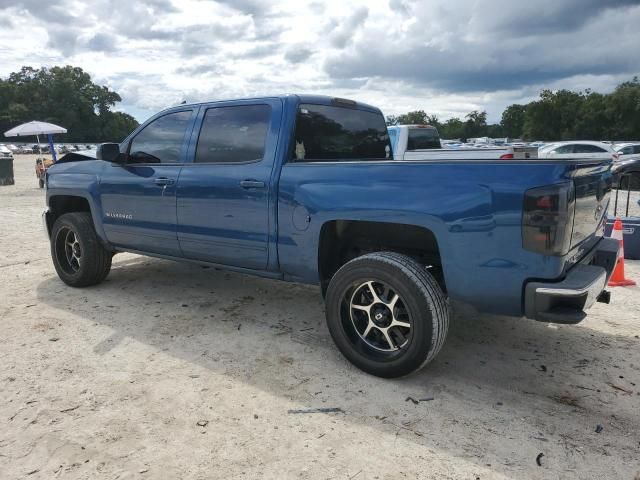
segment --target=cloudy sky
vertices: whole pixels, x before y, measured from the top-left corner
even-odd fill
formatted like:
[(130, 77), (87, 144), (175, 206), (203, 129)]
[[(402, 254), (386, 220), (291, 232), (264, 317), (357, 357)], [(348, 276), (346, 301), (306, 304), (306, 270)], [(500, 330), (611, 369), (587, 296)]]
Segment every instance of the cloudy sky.
[(369, 0), (290, 0), (286, 1), (234, 0), (0, 0), (0, 77), (25, 65), (46, 66), (69, 64), (82, 67), (98, 82), (118, 91), (124, 100), (118, 107), (142, 120), (160, 109), (181, 102), (243, 97), (279, 93), (319, 93), (352, 98), (379, 106), (388, 115), (421, 108), (444, 119), (478, 109), (487, 109), (490, 121), (498, 121), (505, 105), (534, 99), (542, 88), (592, 89), (604, 92), (640, 73), (640, 0)]

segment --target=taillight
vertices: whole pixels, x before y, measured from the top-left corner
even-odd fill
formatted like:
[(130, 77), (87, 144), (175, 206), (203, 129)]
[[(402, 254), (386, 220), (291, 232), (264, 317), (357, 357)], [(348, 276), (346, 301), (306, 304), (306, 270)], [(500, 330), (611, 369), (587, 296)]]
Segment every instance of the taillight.
[(567, 254), (571, 245), (571, 238), (575, 209), (575, 195), (573, 182), (534, 188), (526, 191), (524, 196), (523, 215), (523, 248), (546, 255), (554, 255), (559, 256)]
[(499, 159), (512, 159), (514, 158), (514, 154), (512, 153), (508, 153), (500, 156)]

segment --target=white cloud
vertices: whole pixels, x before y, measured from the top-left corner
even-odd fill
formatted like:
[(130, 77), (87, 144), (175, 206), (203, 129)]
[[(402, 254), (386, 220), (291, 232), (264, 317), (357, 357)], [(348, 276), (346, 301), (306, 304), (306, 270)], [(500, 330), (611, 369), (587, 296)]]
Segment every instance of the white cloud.
[(96, 0), (91, 2), (75, 0), (0, 0), (0, 77), (25, 65), (46, 66), (69, 64), (82, 67), (98, 81), (117, 91), (124, 98), (120, 107), (141, 119), (164, 107), (181, 102), (294, 92), (326, 94), (352, 98), (380, 106), (387, 115), (420, 108), (444, 118), (463, 115), (473, 109), (487, 109), (490, 120), (497, 121), (505, 105), (534, 99), (542, 88), (591, 88), (605, 91), (640, 72), (640, 30), (640, 6), (629, 0), (532, 0), (524, 4), (507, 0), (414, 1), (398, 0), (383, 2), (315, 0), (264, 2), (256, 0), (139, 0)]

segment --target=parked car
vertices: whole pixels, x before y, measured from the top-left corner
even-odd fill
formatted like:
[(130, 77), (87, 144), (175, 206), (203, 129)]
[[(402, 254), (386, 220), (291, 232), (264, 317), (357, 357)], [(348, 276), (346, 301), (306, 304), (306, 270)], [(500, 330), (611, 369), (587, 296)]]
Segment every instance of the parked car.
[(633, 157), (640, 157), (640, 143), (627, 143), (623, 144), (616, 144), (615, 148), (620, 160), (627, 159)]
[(476, 139), (480, 141), (453, 148), (442, 148), (437, 128), (427, 125), (400, 125), (387, 127), (392, 144), (393, 158), (397, 160), (450, 160), (475, 158), (480, 159), (522, 159), (537, 158), (538, 149), (530, 147), (498, 146), (488, 143), (488, 138)]
[(540, 148), (538, 152), (539, 158), (555, 158), (559, 159), (566, 158), (609, 158), (615, 161), (618, 160), (618, 155), (611, 145), (605, 142), (589, 141), (569, 141), (565, 142), (558, 142), (550, 144)]
[(0, 158), (8, 158), (13, 159), (13, 153), (6, 145), (2, 144), (0, 144)]
[(275, 279), (319, 285), (325, 299), (328, 330), (341, 352), (361, 370), (383, 377), (397, 377), (417, 370), (435, 358), (446, 339), (450, 308), (469, 306), (478, 311), (559, 323), (578, 323), (595, 301), (609, 302), (603, 290), (618, 258), (618, 241), (602, 237), (611, 181), (611, 159), (505, 160), (477, 160), (473, 155), (448, 162), (393, 161), (385, 119), (380, 109), (345, 99), (303, 94), (175, 106), (152, 117), (120, 143), (100, 144), (96, 161), (74, 153), (81, 161), (60, 161), (47, 172), (47, 210), (43, 213), (55, 269), (62, 281), (75, 288), (101, 283), (109, 274), (113, 254), (126, 251), (157, 257), (214, 266)]

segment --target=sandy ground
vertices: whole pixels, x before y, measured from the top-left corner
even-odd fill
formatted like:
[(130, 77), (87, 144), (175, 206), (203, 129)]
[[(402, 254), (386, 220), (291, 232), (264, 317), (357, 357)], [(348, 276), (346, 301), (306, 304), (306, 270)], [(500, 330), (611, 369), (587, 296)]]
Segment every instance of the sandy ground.
[[(436, 361), (420, 373), (401, 380), (381, 380), (358, 371), (343, 359), (332, 343), (325, 326), (322, 302), (317, 288), (283, 283), (126, 254), (115, 256), (113, 271), (103, 285), (78, 291), (65, 286), (55, 275), (40, 222), (44, 191), (37, 189), (31, 156), (16, 158), (16, 185), (0, 189), (0, 478), (148, 479), (207, 478), (395, 479), (404, 478), (469, 479), (519, 478), (633, 479), (640, 471), (640, 288), (613, 288), (612, 305), (596, 304), (587, 320), (577, 326), (554, 326), (521, 319), (455, 317), (447, 344)], [(288, 410), (338, 406), (339, 413), (290, 414)], [(640, 262), (627, 262), (628, 275), (640, 281)]]

